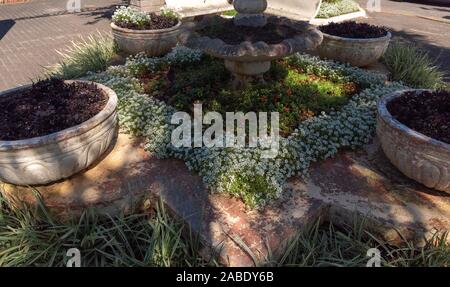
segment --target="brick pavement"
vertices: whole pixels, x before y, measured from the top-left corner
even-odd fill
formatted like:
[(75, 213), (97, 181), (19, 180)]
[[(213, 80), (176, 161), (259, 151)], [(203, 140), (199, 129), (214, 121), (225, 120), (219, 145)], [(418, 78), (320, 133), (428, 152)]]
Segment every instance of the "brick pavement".
[[(450, 23), (448, 22), (450, 18), (450, 7), (418, 3), (404, 2), (397, 2), (385, 0), (381, 0), (381, 12), (370, 12), (367, 19), (359, 19), (358, 21), (366, 22), (372, 24), (385, 26), (389, 28), (395, 37), (399, 37), (415, 43), (416, 45), (429, 52), (431, 56), (437, 59), (437, 64), (446, 74), (446, 81), (450, 81)], [(357, 0), (361, 7), (366, 8), (367, 0)]]
[[(121, 4), (123, 0), (81, 0), (83, 10), (79, 13), (70, 14), (65, 11), (67, 0), (31, 0), (27, 3), (0, 5), (0, 91), (5, 89), (28, 83), (43, 74), (45, 66), (49, 66), (58, 62), (60, 56), (55, 52), (64, 48), (72, 41), (96, 32), (109, 32), (109, 18), (114, 6)], [(386, 1), (382, 0), (382, 7), (384, 12), (388, 11), (392, 14), (380, 13), (369, 13), (369, 18), (360, 21), (389, 26), (396, 36), (400, 36), (412, 40), (429, 51), (434, 55), (439, 57), (439, 63), (450, 77), (450, 38), (445, 36), (450, 32), (450, 24), (401, 15), (406, 12), (445, 19), (450, 19), (450, 8), (419, 4)], [(367, 0), (357, 0), (364, 8)]]
[(62, 50), (73, 41), (97, 32), (109, 33), (109, 18), (114, 7), (123, 1), (117, 0), (82, 0), (82, 12), (70, 14), (65, 10), (66, 0), (32, 0), (28, 3), (0, 5), (0, 91), (13, 87), (29, 83), (43, 74), (46, 66), (54, 65), (61, 58), (55, 50)]

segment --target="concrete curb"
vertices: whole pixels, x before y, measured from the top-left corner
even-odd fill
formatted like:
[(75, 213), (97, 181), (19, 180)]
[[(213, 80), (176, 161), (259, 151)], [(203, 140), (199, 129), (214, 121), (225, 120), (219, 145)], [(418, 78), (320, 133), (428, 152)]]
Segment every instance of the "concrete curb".
[(365, 10), (360, 7), (359, 9), (361, 9), (359, 11), (347, 14), (337, 16), (329, 18), (323, 19), (319, 18), (315, 18), (311, 20), (310, 19), (310, 24), (317, 25), (326, 25), (332, 22), (336, 23), (345, 21), (357, 18), (366, 17), (367, 17), (367, 14)]

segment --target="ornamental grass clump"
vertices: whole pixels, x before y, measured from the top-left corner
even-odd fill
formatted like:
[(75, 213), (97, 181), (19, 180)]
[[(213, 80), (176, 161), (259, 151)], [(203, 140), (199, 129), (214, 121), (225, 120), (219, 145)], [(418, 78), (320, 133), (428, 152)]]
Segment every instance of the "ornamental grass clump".
[(418, 48), (414, 44), (398, 41), (394, 41), (390, 45), (382, 59), (383, 63), (387, 66), (391, 74), (393, 80), (402, 82), (414, 88), (437, 88), (444, 87), (444, 74), (436, 64), (436, 60), (432, 59), (428, 53)]
[(208, 261), (204, 260), (198, 256), (201, 245), (199, 239), (191, 233), (189, 228), (180, 221), (170, 217), (164, 208), (162, 203), (157, 204), (156, 208), (147, 214), (121, 215), (114, 217), (99, 214), (92, 210), (85, 210), (78, 220), (60, 221), (49, 214), (40, 197), (38, 192), (34, 190), (39, 204), (36, 208), (27, 207), (17, 208), (18, 205), (6, 200), (0, 194), (0, 267), (19, 266), (50, 267), (65, 267), (69, 258), (67, 254), (68, 249), (77, 248), (81, 253), (81, 267), (161, 267), (206, 266), (214, 264), (214, 258)]
[(83, 38), (78, 41), (72, 41), (71, 45), (64, 50), (60, 51), (57, 51), (61, 58), (60, 63), (52, 67), (48, 68), (48, 75), (65, 79), (75, 79), (83, 76), (89, 72), (98, 72), (103, 71), (107, 68), (108, 64), (116, 54), (117, 48), (112, 38), (108, 35), (102, 34), (99, 32), (95, 35), (90, 35), (87, 39)]
[[(193, 267), (218, 266), (217, 253), (213, 251), (210, 259), (204, 259), (199, 254), (206, 246), (202, 245), (200, 238), (192, 233), (189, 228), (180, 221), (170, 216), (161, 203), (145, 215), (135, 215), (111, 217), (99, 215), (92, 210), (86, 210), (79, 220), (61, 222), (52, 217), (48, 212), (37, 192), (35, 191), (38, 204), (36, 208), (29, 207), (18, 209), (16, 204), (5, 199), (0, 195), (0, 267), (48, 266), (57, 267), (65, 267), (70, 257), (66, 255), (69, 249), (76, 248), (81, 252), (81, 267), (100, 267), (109, 266), (132, 267), (136, 266), (167, 267)], [(356, 216), (354, 223), (350, 226), (340, 224), (339, 227), (331, 223), (322, 224), (320, 220), (302, 229), (293, 239), (288, 241), (285, 248), (276, 253), (271, 253), (261, 262), (254, 261), (259, 266), (366, 266), (368, 260), (367, 251), (371, 248), (378, 248), (381, 253), (381, 266), (435, 266), (446, 267), (450, 266), (450, 250), (448, 233), (437, 232), (420, 247), (406, 241), (396, 248), (367, 230), (368, 224)], [(241, 246), (246, 249), (252, 258), (258, 258), (244, 242), (239, 241)]]

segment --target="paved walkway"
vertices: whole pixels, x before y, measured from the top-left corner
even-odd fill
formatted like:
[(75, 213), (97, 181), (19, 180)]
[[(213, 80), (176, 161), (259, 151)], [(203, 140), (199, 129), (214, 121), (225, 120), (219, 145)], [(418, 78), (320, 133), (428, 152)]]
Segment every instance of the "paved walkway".
[(81, 0), (83, 10), (79, 13), (71, 14), (66, 11), (66, 0), (32, 0), (28, 3), (8, 5), (0, 5), (0, 90), (4, 90), (9, 88), (28, 83), (33, 79), (41, 76), (47, 66), (57, 63), (60, 58), (56, 50), (60, 50), (69, 45), (71, 41), (84, 37), (97, 31), (104, 32), (109, 32), (109, 18), (114, 7), (122, 2), (119, 0)]
[[(0, 5), (0, 90), (25, 84), (42, 75), (44, 67), (52, 65), (58, 62), (60, 56), (55, 52), (64, 48), (72, 41), (96, 32), (109, 32), (109, 18), (114, 7), (122, 2), (122, 0), (81, 0), (83, 12), (72, 14), (66, 12), (66, 0), (32, 0), (26, 4)], [(385, 0), (381, 0), (382, 11), (378, 13), (369, 13), (369, 18), (361, 20), (366, 22), (389, 27), (393, 32), (395, 36), (403, 37), (416, 43), (431, 52), (433, 56), (439, 57), (439, 63), (446, 72), (450, 81), (450, 23), (450, 7), (444, 7)], [(358, 0), (364, 9), (368, 0)]]
[[(369, 12), (367, 19), (358, 20), (373, 24), (386, 26), (393, 32), (394, 36), (403, 38), (413, 42), (427, 51), (434, 57), (438, 58), (438, 64), (446, 73), (448, 82), (450, 79), (450, 7), (446, 7), (440, 6), (406, 2), (397, 2), (389, 0), (381, 0), (381, 12)], [(367, 0), (357, 0), (361, 7), (366, 8)]]

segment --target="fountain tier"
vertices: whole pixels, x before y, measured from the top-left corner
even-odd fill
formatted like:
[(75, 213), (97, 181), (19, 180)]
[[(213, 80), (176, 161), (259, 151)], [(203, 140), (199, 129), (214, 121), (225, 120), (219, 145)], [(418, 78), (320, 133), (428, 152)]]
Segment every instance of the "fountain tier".
[[(211, 56), (223, 59), (226, 67), (234, 76), (234, 88), (240, 88), (246, 86), (252, 78), (262, 79), (263, 74), (270, 69), (272, 60), (283, 58), (298, 52), (313, 50), (321, 44), (323, 37), (321, 32), (306, 22), (289, 20), (283, 17), (264, 17), (266, 24), (264, 27), (253, 27), (236, 25), (236, 18), (232, 20), (217, 16), (203, 18), (205, 19), (193, 26), (192, 29), (182, 34), (180, 39), (183, 44), (194, 49), (198, 49)], [(234, 23), (234, 27), (230, 27), (230, 21)]]

